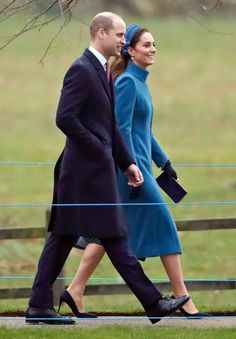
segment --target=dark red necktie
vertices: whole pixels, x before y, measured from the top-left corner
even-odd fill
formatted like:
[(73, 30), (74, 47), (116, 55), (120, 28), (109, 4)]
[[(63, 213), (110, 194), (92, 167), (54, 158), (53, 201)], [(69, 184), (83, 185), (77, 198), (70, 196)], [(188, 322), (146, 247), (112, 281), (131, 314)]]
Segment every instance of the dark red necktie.
[(106, 74), (108, 82), (109, 84), (110, 76), (110, 65), (107, 61), (105, 65), (106, 67)]

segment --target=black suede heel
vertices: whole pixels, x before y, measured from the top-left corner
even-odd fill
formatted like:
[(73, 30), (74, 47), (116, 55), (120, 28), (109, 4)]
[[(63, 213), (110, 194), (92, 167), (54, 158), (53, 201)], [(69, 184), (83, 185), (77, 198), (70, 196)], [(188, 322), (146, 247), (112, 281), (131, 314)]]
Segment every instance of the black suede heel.
[[(187, 313), (189, 312), (185, 311), (183, 307), (180, 307), (179, 310), (186, 318), (193, 319), (201, 319), (206, 317), (210, 317), (211, 315), (207, 313), (201, 312), (191, 313)], [(175, 299), (175, 296), (173, 295), (170, 297), (173, 299)]]
[(97, 315), (93, 313), (85, 313), (79, 312), (75, 303), (73, 299), (67, 290), (66, 290), (61, 294), (60, 299), (58, 310), (59, 313), (60, 309), (62, 302), (66, 303), (71, 309), (74, 315), (78, 318), (97, 318)]

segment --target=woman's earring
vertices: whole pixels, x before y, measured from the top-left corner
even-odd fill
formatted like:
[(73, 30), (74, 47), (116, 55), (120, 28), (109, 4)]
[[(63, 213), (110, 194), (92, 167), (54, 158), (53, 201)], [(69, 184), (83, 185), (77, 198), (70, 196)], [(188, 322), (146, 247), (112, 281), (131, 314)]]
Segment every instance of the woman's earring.
[(133, 60), (134, 60), (134, 56), (131, 55), (130, 59)]

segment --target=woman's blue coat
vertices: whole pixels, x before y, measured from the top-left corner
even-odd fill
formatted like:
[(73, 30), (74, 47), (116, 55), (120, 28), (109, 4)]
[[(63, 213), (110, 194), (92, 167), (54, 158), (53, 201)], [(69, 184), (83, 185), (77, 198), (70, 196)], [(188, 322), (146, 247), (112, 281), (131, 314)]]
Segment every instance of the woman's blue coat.
[[(144, 177), (144, 182), (141, 188), (141, 193), (136, 200), (129, 200), (129, 194), (131, 189), (127, 184), (127, 176), (120, 172), (118, 176), (118, 180), (122, 202), (129, 203), (160, 203), (164, 202), (163, 198), (152, 171), (152, 159), (157, 167), (162, 167), (168, 159), (166, 155), (152, 133), (152, 126), (153, 110), (152, 101), (148, 87), (146, 83), (148, 72), (132, 62), (129, 62), (127, 68), (117, 79), (115, 83), (116, 89), (116, 119), (121, 131), (124, 140), (133, 158), (142, 172)], [(166, 205), (158, 205), (154, 206), (124, 206), (130, 233), (129, 240), (130, 247), (136, 256), (140, 258), (159, 256), (175, 253), (181, 253), (179, 240), (175, 223)]]

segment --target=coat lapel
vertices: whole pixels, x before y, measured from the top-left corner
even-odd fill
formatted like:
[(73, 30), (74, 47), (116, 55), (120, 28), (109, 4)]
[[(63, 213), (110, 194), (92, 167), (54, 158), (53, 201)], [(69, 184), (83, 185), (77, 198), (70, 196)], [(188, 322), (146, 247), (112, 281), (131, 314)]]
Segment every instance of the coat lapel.
[(111, 90), (106, 77), (106, 74), (103, 67), (100, 62), (92, 52), (91, 53), (89, 49), (86, 49), (84, 53), (85, 56), (89, 58), (89, 59), (92, 63), (96, 70), (100, 79), (107, 94), (110, 100), (112, 101), (112, 99)]
[(111, 99), (113, 103), (114, 105), (115, 103), (115, 90), (114, 83), (112, 77), (110, 77), (109, 88), (110, 86)]

